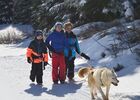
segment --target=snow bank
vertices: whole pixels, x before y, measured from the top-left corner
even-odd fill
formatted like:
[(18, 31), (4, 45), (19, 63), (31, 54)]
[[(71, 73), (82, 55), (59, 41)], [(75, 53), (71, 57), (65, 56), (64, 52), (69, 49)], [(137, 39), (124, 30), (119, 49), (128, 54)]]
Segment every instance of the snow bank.
[(127, 30), (129, 27), (137, 29), (140, 29), (140, 20), (135, 20), (135, 21), (128, 23), (124, 23), (118, 26), (110, 27), (112, 26), (108, 23), (100, 22), (96, 22), (90, 23), (77, 27), (72, 30), (77, 36), (79, 36), (89, 31), (90, 30), (94, 30), (92, 29), (97, 30), (101, 30), (99, 31), (104, 30), (105, 32), (105, 34), (113, 34), (123, 31), (125, 28)]
[(77, 27), (72, 30), (76, 35), (80, 35), (85, 33), (89, 30), (93, 29), (98, 30), (104, 30), (110, 27), (110, 25), (106, 23), (102, 22), (93, 22), (91, 23), (90, 23)]
[[(125, 73), (120, 73), (120, 75), (127, 73), (134, 73), (138, 63), (139, 62), (135, 60), (138, 58), (136, 54), (131, 52), (131, 49), (133, 52), (135, 48), (140, 48), (140, 45), (138, 44), (130, 49), (127, 49), (119, 50), (117, 54), (117, 57), (114, 57), (114, 53), (110, 52), (112, 51), (111, 45), (116, 43), (119, 44), (120, 42), (121, 41), (117, 40), (117, 33), (123, 31), (131, 26), (134, 26), (131, 28), (140, 28), (140, 20), (136, 20), (136, 21), (122, 25), (123, 28), (114, 27), (106, 30), (103, 37), (101, 37), (102, 32), (98, 32), (98, 33), (92, 36), (92, 37), (85, 40), (82, 40), (78, 43), (80, 43), (81, 51), (84, 52), (91, 57), (92, 60), (87, 63), (89, 63), (94, 66), (103, 66), (112, 67), (110, 68), (117, 66), (117, 64), (121, 64), (125, 67), (126, 67)], [(105, 58), (102, 57), (101, 54), (104, 53), (106, 54)], [(131, 68), (135, 69), (132, 72)], [(83, 30), (83, 29), (84, 28), (80, 29)], [(131, 34), (133, 34), (132, 32)], [(115, 38), (115, 42), (114, 40)], [(80, 64), (79, 65), (80, 67)]]

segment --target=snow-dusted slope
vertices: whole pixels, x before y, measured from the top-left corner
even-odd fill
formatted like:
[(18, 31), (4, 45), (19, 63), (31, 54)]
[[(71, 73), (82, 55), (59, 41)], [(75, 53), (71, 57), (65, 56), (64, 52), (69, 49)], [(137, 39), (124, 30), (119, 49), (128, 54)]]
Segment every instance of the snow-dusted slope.
[[(138, 57), (135, 53), (131, 53), (131, 51), (129, 50), (125, 50), (122, 52), (118, 53), (118, 55), (115, 59), (113, 56), (112, 57), (108, 51), (107, 51), (105, 47), (108, 47), (109, 47), (109, 43), (110, 44), (113, 42), (112, 39), (115, 38), (110, 35), (108, 35), (101, 39), (97, 40), (97, 38), (95, 34), (94, 36), (89, 39), (82, 41), (80, 45), (82, 50), (82, 52), (86, 52), (92, 59), (91, 61), (88, 61), (84, 63), (81, 61), (78, 65), (78, 67), (83, 67), (81, 66), (89, 65), (89, 64), (95, 67), (95, 68), (98, 67), (106, 66), (110, 68), (117, 66), (118, 63), (122, 65), (124, 65), (124, 69), (120, 70), (122, 71), (117, 72), (120, 82), (118, 87), (116, 87), (112, 86), (110, 93), (111, 100), (139, 100), (140, 98), (140, 88), (139, 84), (140, 84), (139, 78), (140, 74), (140, 63), (138, 59)], [(106, 53), (106, 57), (104, 58), (101, 57), (101, 53), (104, 52)], [(137, 46), (131, 49), (132, 50), (137, 47), (140, 46), (140, 45)], [(77, 61), (78, 63), (78, 58)], [(106, 46), (104, 47), (102, 46)]]
[[(52, 84), (51, 73), (51, 66), (47, 65), (46, 70), (45, 69), (43, 79), (44, 77), (44, 83), (43, 87), (33, 84), (29, 79), (29, 75), (31, 67), (31, 65), (26, 62), (26, 58), (25, 54), (26, 52), (26, 48), (31, 40), (26, 40), (19, 44), (7, 45), (0, 45), (0, 80), (1, 78), (0, 87), (1, 91), (0, 92), (0, 96), (1, 100), (57, 100), (90, 100), (90, 94), (88, 86), (86, 81), (78, 78), (77, 74), (77, 70), (81, 67), (88, 66), (87, 61), (78, 57), (75, 62), (76, 65), (75, 70), (75, 81), (77, 82), (60, 85), (54, 85)], [(98, 43), (94, 41), (98, 39), (96, 35), (86, 40), (80, 41), (80, 43), (81, 51), (84, 52), (89, 55), (92, 59), (92, 60), (88, 62), (90, 64), (96, 67), (105, 66), (112, 67), (116, 65), (118, 63), (123, 64), (125, 68), (121, 70), (121, 71), (117, 73), (120, 81), (119, 85), (117, 87), (113, 86), (111, 86), (110, 95), (110, 100), (140, 100), (140, 83), (139, 79), (140, 75), (140, 64), (137, 60), (136, 61), (137, 57), (136, 55), (131, 53), (130, 50), (126, 50), (123, 52), (119, 53), (117, 58), (112, 57), (105, 49), (105, 48), (98, 44)], [(113, 38), (111, 35), (108, 35), (97, 41), (101, 43), (107, 47), (111, 43)], [(107, 55), (104, 59), (100, 57), (101, 52), (106, 52)], [(98, 95), (99, 98), (96, 100), (101, 100), (101, 96), (99, 93)], [(51, 62), (51, 58), (49, 62), (50, 64)]]

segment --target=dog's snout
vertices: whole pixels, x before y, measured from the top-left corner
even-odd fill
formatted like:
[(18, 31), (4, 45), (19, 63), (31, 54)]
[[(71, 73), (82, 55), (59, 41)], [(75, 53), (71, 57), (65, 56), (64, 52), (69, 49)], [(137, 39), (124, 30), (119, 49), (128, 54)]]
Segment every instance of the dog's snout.
[(116, 81), (119, 83), (119, 80)]

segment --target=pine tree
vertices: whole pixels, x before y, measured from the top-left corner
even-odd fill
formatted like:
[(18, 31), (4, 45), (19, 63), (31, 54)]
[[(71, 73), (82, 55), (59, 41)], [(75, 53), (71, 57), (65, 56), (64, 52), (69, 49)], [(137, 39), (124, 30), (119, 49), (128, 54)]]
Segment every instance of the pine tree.
[(134, 11), (135, 17), (136, 19), (140, 19), (140, 0), (136, 0), (136, 2), (134, 4)]
[(13, 21), (13, 8), (14, 4), (13, 0), (0, 0), (0, 9), (1, 7), (0, 12), (0, 22), (1, 24), (6, 23), (12, 23)]
[[(120, 17), (120, 14), (118, 4), (120, 7), (121, 3), (120, 5), (120, 0), (87, 0), (87, 3), (83, 6), (82, 10), (84, 14), (84, 20), (86, 20), (86, 22), (95, 21), (109, 21), (114, 19)], [(108, 10), (107, 13), (103, 13), (103, 9), (107, 9)]]
[(32, 14), (31, 19), (32, 25), (36, 28), (42, 29), (46, 27), (46, 15), (47, 11), (46, 13), (46, 7), (44, 7), (41, 5), (47, 1), (43, 0), (34, 0), (32, 3)]
[(32, 10), (31, 12), (32, 6), (31, 7), (32, 3), (33, 0), (17, 0), (15, 3), (15, 8), (14, 6), (15, 11), (14, 16), (14, 22), (19, 23), (31, 23), (31, 19), (32, 13), (31, 14)]

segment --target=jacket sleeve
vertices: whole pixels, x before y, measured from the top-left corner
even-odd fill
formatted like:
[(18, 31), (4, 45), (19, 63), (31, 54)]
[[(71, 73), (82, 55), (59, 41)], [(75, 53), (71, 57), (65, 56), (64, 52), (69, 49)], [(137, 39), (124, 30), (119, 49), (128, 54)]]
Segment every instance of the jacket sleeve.
[(32, 42), (31, 42), (28, 47), (26, 53), (26, 57), (31, 57), (32, 53)]
[(50, 42), (52, 38), (52, 32), (47, 38), (45, 42), (46, 45), (50, 51), (54, 51), (54, 49), (50, 44)]
[(50, 35), (46, 38), (45, 43), (47, 46), (51, 44), (48, 43), (51, 41), (51, 35)]
[(78, 41), (77, 36), (76, 38), (76, 42), (75, 45), (76, 51), (79, 55), (81, 53)]

